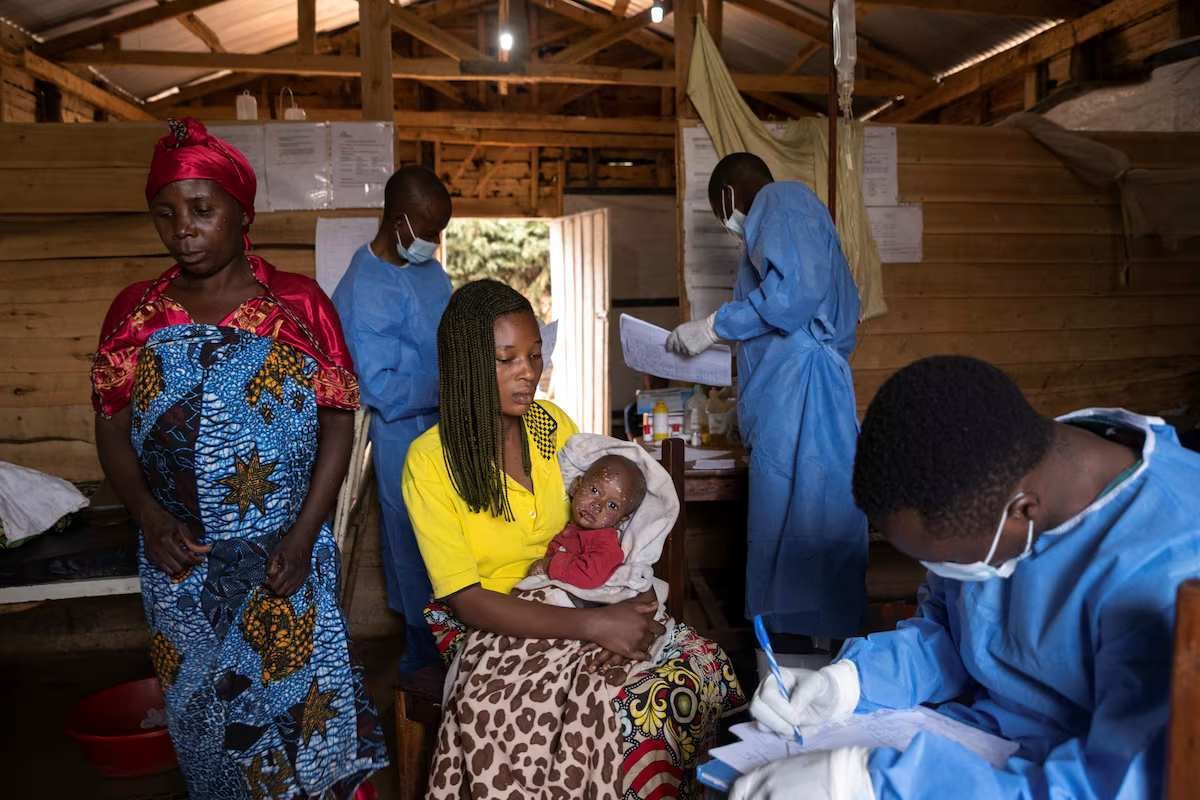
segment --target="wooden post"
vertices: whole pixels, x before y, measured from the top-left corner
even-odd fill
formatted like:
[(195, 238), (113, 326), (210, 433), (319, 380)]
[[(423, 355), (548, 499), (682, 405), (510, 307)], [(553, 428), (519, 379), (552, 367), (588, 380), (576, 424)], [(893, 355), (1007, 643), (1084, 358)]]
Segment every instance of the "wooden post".
[(687, 86), (694, 36), (695, 20), (698, 0), (679, 0), (675, 5), (674, 36), (676, 83), (676, 105), (677, 115), (681, 118), (695, 118), (694, 108), (687, 98)]
[(359, 29), (362, 70), (361, 86), (363, 118), (367, 120), (394, 121), (394, 94), (392, 70), (391, 26), (387, 0), (360, 0), (359, 5), (360, 18)]
[(1171, 800), (1182, 800), (1194, 796), (1196, 763), (1200, 760), (1200, 724), (1197, 712), (1200, 708), (1200, 581), (1190, 580), (1178, 587), (1175, 620), (1175, 635), (1170, 706), (1170, 724), (1168, 735), (1167, 798)]
[(723, 0), (708, 0), (707, 9), (707, 23), (708, 29), (719, 50), (722, 43), (723, 15)]
[(536, 146), (531, 148), (530, 163), (530, 206), (532, 213), (536, 215), (538, 211), (540, 195), (540, 148)]
[(297, 0), (297, 42), (298, 52), (308, 54), (315, 54), (316, 19), (315, 8), (316, 0)]
[[(831, 218), (836, 227), (837, 211), (836, 207), (838, 166), (838, 146), (837, 142), (838, 120), (838, 92), (836, 66), (834, 60), (834, 51), (833, 28), (830, 24), (828, 100), (827, 106), (829, 119), (828, 144), (828, 181), (827, 204)], [(835, 11), (836, 0), (830, 0), (830, 18), (832, 22)]]
[(677, 281), (681, 319), (690, 320), (690, 307), (686, 290), (684, 252), (685, 245), (684, 228), (684, 176), (682, 132), (685, 121), (697, 118), (694, 107), (687, 97), (687, 85), (691, 59), (698, 0), (676, 0), (674, 8), (674, 57), (676, 78), (675, 97), (675, 109), (677, 122), (675, 142), (676, 184), (676, 259)]

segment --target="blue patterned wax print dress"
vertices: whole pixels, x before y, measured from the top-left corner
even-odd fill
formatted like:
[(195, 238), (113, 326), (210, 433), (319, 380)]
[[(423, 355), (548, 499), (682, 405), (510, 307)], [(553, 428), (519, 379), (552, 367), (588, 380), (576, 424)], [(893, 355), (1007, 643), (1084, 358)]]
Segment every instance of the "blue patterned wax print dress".
[(388, 762), (376, 712), (366, 693), (360, 669), (349, 658), (346, 624), (337, 601), (339, 554), (327, 523), (315, 541), (309, 578), (293, 596), (279, 599), (262, 587), (269, 555), (296, 518), (305, 499), (317, 452), (318, 417), (313, 382), (318, 366), (312, 357), (286, 343), (238, 328), (188, 324), (164, 327), (151, 334), (138, 357), (132, 392), (132, 440), (150, 490), (164, 508), (188, 526), (197, 540), (212, 547), (203, 564), (171, 578), (147, 561), (143, 546), (138, 552), (145, 609), (152, 636), (151, 655), (167, 699), (170, 731), (191, 796), (203, 800), (350, 796), (368, 775)]

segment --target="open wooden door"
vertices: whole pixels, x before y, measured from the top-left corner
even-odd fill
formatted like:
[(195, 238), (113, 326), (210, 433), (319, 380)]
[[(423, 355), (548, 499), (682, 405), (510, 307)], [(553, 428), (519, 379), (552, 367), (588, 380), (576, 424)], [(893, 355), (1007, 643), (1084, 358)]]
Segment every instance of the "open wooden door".
[(583, 432), (610, 434), (611, 418), (608, 382), (610, 248), (608, 234), (608, 215), (604, 208), (554, 219), (550, 226), (551, 291), (554, 318), (559, 321), (549, 396), (568, 413)]

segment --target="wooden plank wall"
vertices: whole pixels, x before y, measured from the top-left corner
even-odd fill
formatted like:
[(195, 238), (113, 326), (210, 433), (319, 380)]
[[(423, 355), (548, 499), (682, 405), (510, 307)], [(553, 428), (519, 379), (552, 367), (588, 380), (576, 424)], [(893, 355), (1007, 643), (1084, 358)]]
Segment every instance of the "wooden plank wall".
[[(88, 368), (104, 313), (117, 292), (131, 282), (153, 278), (171, 265), (144, 209), (144, 181), (151, 147), (164, 130), (161, 124), (115, 123), (83, 126), (59, 124), (0, 125), (0, 311), (0, 458), (76, 480), (100, 478), (100, 468), (95, 454)], [(313, 276), (316, 212), (260, 213), (251, 231), (256, 251), (280, 268)], [(456, 197), (456, 213), (465, 216), (499, 216), (530, 211), (531, 197), (525, 193), (516, 204), (515, 188), (501, 183), (502, 190), (489, 190), (484, 197)], [(557, 215), (561, 202), (556, 163), (548, 162), (538, 212)], [(496, 178), (505, 170), (528, 173), (531, 163), (527, 160), (503, 165)], [(416, 155), (413, 143), (401, 143), (398, 158), (411, 162)], [(362, 216), (377, 213), (370, 209), (319, 213), (323, 215)], [(457, 169), (452, 147), (448, 163)]]
[[(919, 356), (949, 352), (975, 354), (1006, 366), (1046, 414), (1090, 404), (1123, 405), (1152, 413), (1196, 401), (1200, 377), (1200, 241), (1172, 255), (1144, 248), (1126, 271), (1128, 285), (1122, 285), (1123, 242), (1115, 196), (1090, 190), (1021, 132), (1000, 129), (904, 125), (899, 138), (901, 201), (922, 202), (925, 210), (924, 263), (885, 266), (885, 290), (892, 313), (864, 325), (853, 363), (862, 408), (890, 373)], [(0, 458), (76, 479), (98, 478), (86, 371), (104, 311), (119, 289), (133, 281), (154, 277), (169, 265), (143, 209), (142, 189), (149, 146), (162, 131), (158, 125), (114, 124), (88, 125), (0, 125), (0, 335)], [(313, 275), (315, 213), (260, 214), (252, 232), (258, 251), (282, 268)], [(1137, 166), (1158, 167), (1200, 163), (1200, 136), (1183, 134), (1110, 134), (1099, 138), (1128, 152)], [(461, 201), (463, 215), (501, 214), (511, 207), (504, 199)]]
[[(884, 265), (885, 296), (891, 312), (862, 326), (852, 363), (861, 411), (890, 373), (917, 358), (938, 353), (971, 354), (1000, 364), (1013, 375), (1043, 414), (1054, 414), (1089, 405), (1118, 405), (1153, 414), (1200, 401), (1200, 239), (1189, 242), (1176, 254), (1142, 241), (1127, 268), (1116, 193), (1096, 192), (1073, 176), (1051, 154), (1021, 132), (1010, 129), (912, 125), (899, 128), (899, 200), (924, 204), (924, 263)], [(1200, 165), (1200, 134), (1096, 134), (1096, 138), (1127, 153), (1137, 167), (1163, 168)]]

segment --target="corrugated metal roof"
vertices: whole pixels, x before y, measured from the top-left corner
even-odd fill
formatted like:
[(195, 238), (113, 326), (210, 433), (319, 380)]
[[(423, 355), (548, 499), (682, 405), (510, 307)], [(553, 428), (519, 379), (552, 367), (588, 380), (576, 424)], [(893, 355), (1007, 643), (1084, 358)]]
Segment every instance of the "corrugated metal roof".
[[(968, 14), (939, 13), (900, 7), (873, 7), (859, 14), (858, 31), (880, 48), (899, 56), (938, 77), (979, 56), (1020, 41), (1049, 26), (1043, 21)], [(228, 0), (195, 13), (214, 30), (230, 52), (259, 53), (283, 46), (296, 39), (296, 0)], [(728, 3), (724, 10), (722, 52), (733, 71), (777, 73), (791, 64), (798, 50), (811, 41), (792, 30)], [(4, 0), (0, 14), (40, 36), (61, 35), (96, 23), (114, 9), (114, 0)], [(158, 68), (106, 68), (105, 76), (135, 95), (143, 98), (206, 74), (202, 71)], [(207, 48), (174, 19), (121, 36), (122, 48), (201, 52)], [(321, 31), (333, 30), (358, 21), (357, 0), (317, 0), (317, 28)], [(826, 0), (770, 0), (795, 12), (826, 21), (828, 8)], [(155, 5), (154, 0), (116, 4), (119, 15)], [(804, 70), (807, 74), (824, 74), (827, 56), (815, 56)], [(674, 19), (670, 16), (650, 29), (671, 35)], [(629, 5), (631, 15), (652, 5), (652, 0), (632, 0)], [(589, 0), (594, 8), (611, 8), (615, 0)]]

